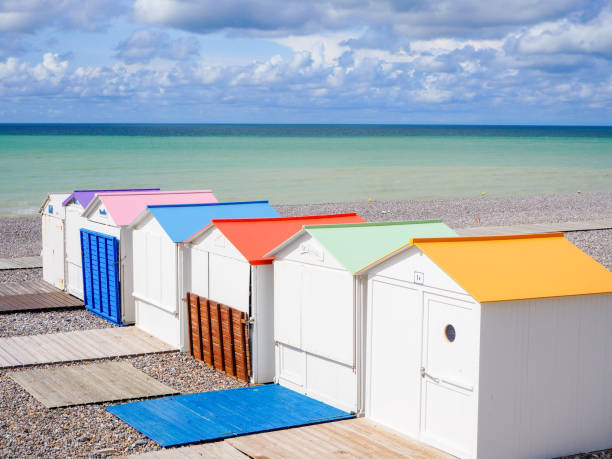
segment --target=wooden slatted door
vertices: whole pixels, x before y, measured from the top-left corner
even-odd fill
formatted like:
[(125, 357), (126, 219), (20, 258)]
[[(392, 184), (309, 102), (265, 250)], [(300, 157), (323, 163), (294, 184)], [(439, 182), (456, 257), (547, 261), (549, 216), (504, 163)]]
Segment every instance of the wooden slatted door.
[(80, 229), (81, 245), (83, 286), (85, 308), (115, 324), (122, 325), (119, 273), (119, 240), (115, 237), (84, 229)]
[(188, 312), (190, 353), (194, 357), (219, 371), (248, 383), (251, 375), (248, 314), (228, 306), (188, 292), (186, 298)]

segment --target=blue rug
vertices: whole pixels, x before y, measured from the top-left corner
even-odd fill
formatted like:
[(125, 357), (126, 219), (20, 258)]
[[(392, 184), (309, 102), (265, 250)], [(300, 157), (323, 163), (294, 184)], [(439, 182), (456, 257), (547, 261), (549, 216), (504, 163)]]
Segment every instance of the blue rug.
[(205, 441), (211, 441), (241, 435), (319, 423), (343, 419), (353, 418), (354, 414), (340, 410), (278, 385), (267, 385), (166, 397), (152, 400), (130, 403), (108, 407), (107, 410), (162, 446), (172, 446)]

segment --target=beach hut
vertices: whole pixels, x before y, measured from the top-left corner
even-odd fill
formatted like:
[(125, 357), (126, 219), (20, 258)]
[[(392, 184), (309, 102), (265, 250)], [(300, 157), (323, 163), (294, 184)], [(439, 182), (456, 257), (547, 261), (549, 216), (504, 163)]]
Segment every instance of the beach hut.
[(82, 213), (94, 197), (96, 193), (105, 192), (156, 191), (159, 188), (150, 188), (148, 189), (128, 189), (106, 190), (76, 190), (69, 195), (62, 203), (65, 213), (64, 238), (65, 288), (70, 294), (84, 300), (83, 293), (82, 261), (80, 239), (80, 229), (87, 220), (82, 217)]
[(306, 225), (301, 231), (266, 255), (274, 257), (274, 332), (276, 347), (276, 382), (344, 410), (358, 412), (361, 408), (358, 397), (360, 381), (357, 376), (360, 371), (364, 304), (366, 297), (366, 283), (355, 273), (385, 254), (402, 246), (413, 237), (426, 236), (456, 236), (455, 232), (439, 220), (415, 222), (397, 222), (332, 225)]
[(419, 239), (360, 272), (368, 278), (367, 331), (364, 381), (365, 415), (375, 421), (462, 458), (549, 458), (612, 447), (612, 334), (609, 328), (612, 318), (612, 273), (577, 248), (559, 233), (538, 235)]
[(43, 280), (60, 289), (64, 290), (65, 276), (64, 271), (65, 267), (64, 260), (64, 240), (65, 210), (61, 203), (69, 196), (69, 193), (52, 193), (47, 196), (38, 213), (41, 215), (42, 233), (42, 250)]
[[(189, 297), (190, 343), (192, 354), (204, 360), (210, 365), (252, 383), (265, 383), (273, 381), (275, 372), (274, 355), (274, 339), (273, 258), (264, 255), (301, 230), (304, 225), (315, 224), (329, 224), (360, 223), (365, 221), (355, 213), (345, 214), (271, 218), (213, 220), (211, 224), (185, 241), (186, 261), (188, 267), (184, 272), (189, 274), (185, 284)], [(235, 330), (231, 322), (234, 316), (239, 316), (248, 321), (247, 330), (236, 330), (236, 340), (245, 346), (229, 348), (230, 353), (214, 353), (215, 337), (223, 334), (210, 329), (209, 316), (216, 313), (220, 303), (223, 311), (228, 310), (227, 314), (223, 313), (217, 327)]]
[(82, 270), (85, 307), (90, 311), (118, 325), (134, 324), (133, 278), (132, 230), (127, 226), (151, 204), (213, 203), (217, 201), (211, 190), (184, 190), (180, 191), (158, 191), (97, 193), (82, 213), (83, 222), (80, 231), (80, 244), (83, 265)]
[(130, 226), (133, 232), (134, 281), (135, 323), (138, 327), (167, 343), (184, 351), (190, 350), (187, 332), (187, 309), (183, 299), (190, 281), (189, 263), (185, 263), (185, 252), (182, 247), (183, 242), (211, 223), (213, 218), (254, 218), (279, 217), (278, 213), (269, 205), (268, 201), (250, 201), (209, 204), (172, 205), (150, 205)]

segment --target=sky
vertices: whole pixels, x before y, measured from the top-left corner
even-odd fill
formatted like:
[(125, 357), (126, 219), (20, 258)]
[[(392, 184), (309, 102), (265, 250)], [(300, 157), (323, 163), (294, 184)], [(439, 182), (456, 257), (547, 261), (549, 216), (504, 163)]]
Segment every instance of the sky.
[(305, 123), (511, 124), (612, 125), (612, 0), (250, 0), (0, 0), (0, 122)]

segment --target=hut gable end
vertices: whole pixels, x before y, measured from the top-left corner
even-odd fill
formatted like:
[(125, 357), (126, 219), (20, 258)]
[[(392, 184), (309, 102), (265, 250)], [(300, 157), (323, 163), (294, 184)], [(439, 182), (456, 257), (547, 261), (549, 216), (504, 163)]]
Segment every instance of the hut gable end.
[(192, 247), (197, 250), (203, 250), (215, 254), (242, 261), (247, 261), (245, 257), (240, 252), (224, 234), (217, 228), (212, 228), (203, 234), (193, 242), (191, 244)]
[(83, 214), (83, 216), (94, 222), (113, 226), (117, 226), (113, 219), (111, 214), (106, 208), (97, 196), (90, 206), (86, 210)]
[(289, 243), (275, 254), (276, 259), (296, 262), (308, 265), (322, 266), (334, 269), (345, 270), (347, 269), (334, 257), (332, 253), (328, 250), (318, 241), (308, 233), (304, 232)]
[(470, 295), (466, 290), (431, 260), (431, 259), (415, 246), (412, 246), (407, 249), (388, 259), (371, 269), (367, 274), (371, 277), (375, 276), (382, 278), (397, 281), (401, 281), (425, 287), (429, 289), (434, 289), (466, 295)]

